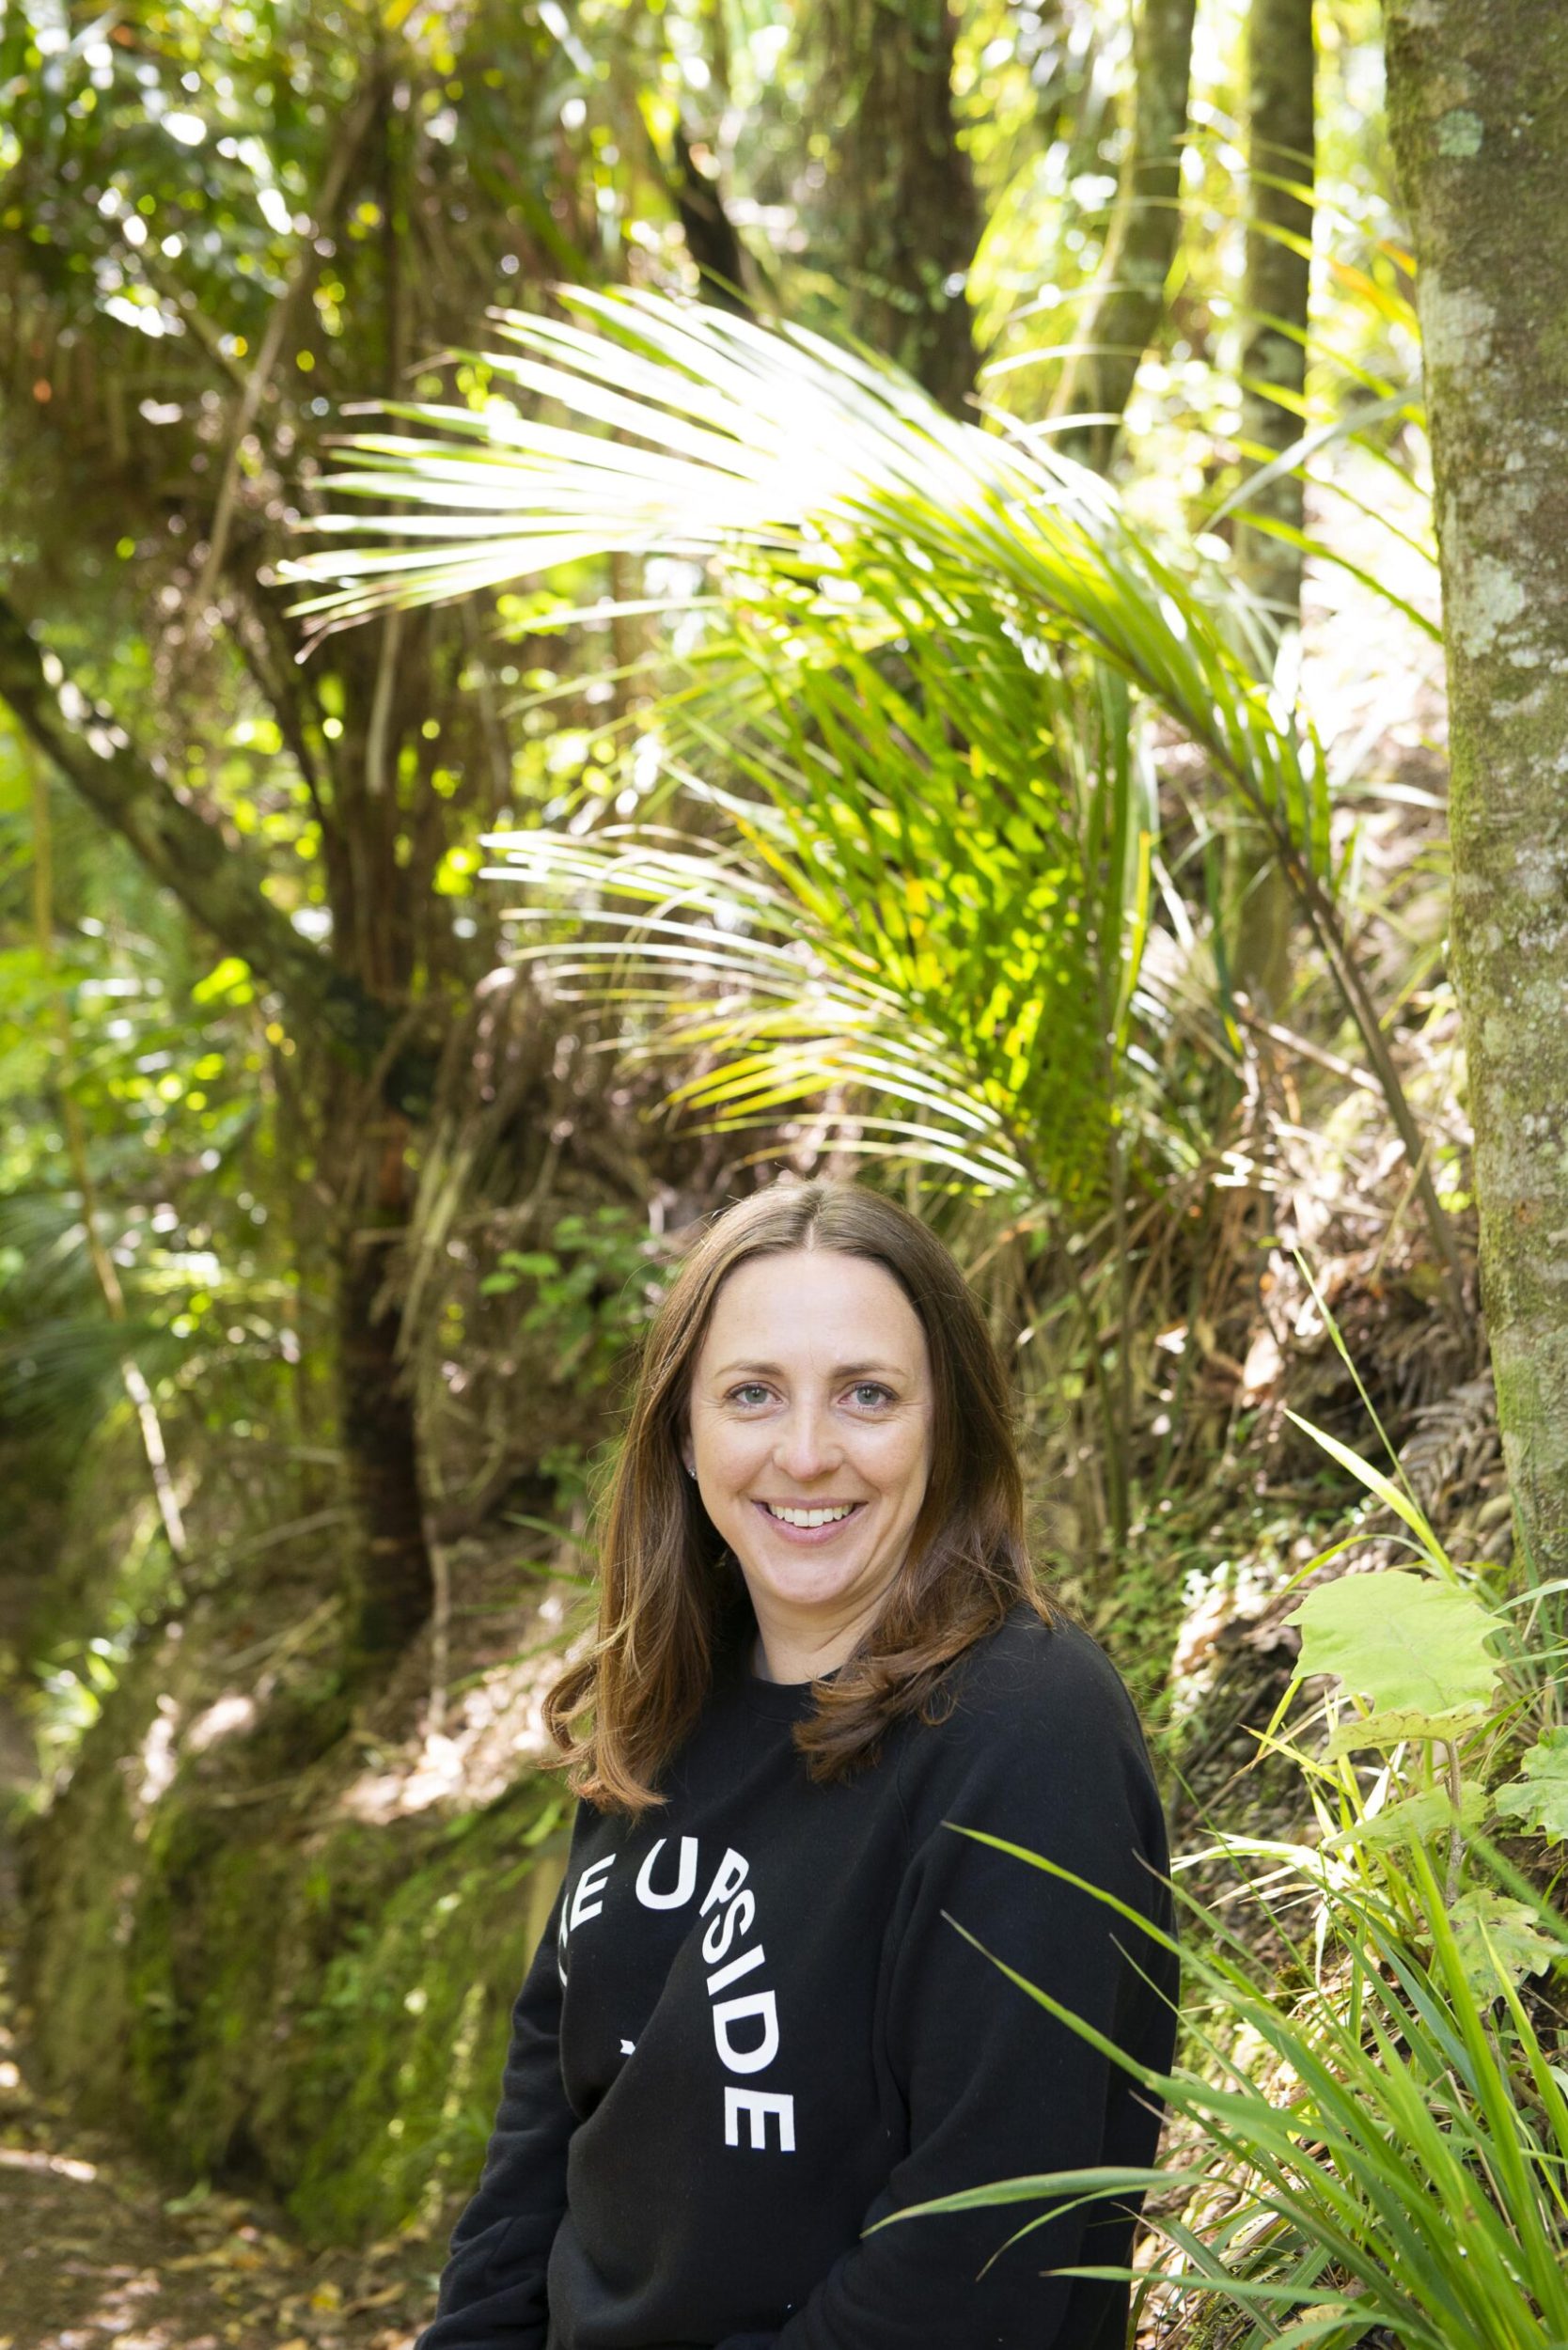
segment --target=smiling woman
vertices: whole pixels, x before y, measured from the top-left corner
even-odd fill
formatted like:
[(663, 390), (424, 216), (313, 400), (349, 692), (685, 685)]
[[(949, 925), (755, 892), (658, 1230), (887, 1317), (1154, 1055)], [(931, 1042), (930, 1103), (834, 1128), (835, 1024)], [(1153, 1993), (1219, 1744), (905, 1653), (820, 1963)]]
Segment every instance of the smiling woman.
[[(1124, 2264), (1162, 2109), (1110, 2053), (1157, 2076), (1171, 2058), (1177, 1985), (1165, 1825), (1139, 1721), (1109, 1658), (1046, 1594), (1028, 1560), (1005, 1373), (958, 1265), (917, 1218), (855, 1184), (784, 1184), (726, 1211), (695, 1246), (651, 1330), (601, 1533), (602, 1616), (592, 1651), (559, 1680), (545, 1709), (579, 1800), (564, 1888), (515, 2005), (500, 2105), (478, 2187), (454, 2231), (434, 2317), (416, 2350), (1122, 2350), (1128, 2287), (1093, 2271)], [(1012, 2212), (916, 2213), (955, 2191), (1021, 2176), (1043, 2181), (1022, 2250)], [(1022, 1979), (1089, 2026), (1077, 2032), (1023, 1994)], [(1003, 1845), (1037, 1852), (1067, 1876), (1032, 1870)]]
[(876, 1261), (820, 1247), (763, 1255), (738, 1266), (718, 1292), (693, 1377), (683, 1456), (712, 1523), (740, 1565), (759, 1627), (757, 1668), (766, 1679), (803, 1682), (841, 1665), (878, 1614), (908, 1549), (929, 1480), (933, 1406), (929, 1354), (918, 1317), (895, 1278)]

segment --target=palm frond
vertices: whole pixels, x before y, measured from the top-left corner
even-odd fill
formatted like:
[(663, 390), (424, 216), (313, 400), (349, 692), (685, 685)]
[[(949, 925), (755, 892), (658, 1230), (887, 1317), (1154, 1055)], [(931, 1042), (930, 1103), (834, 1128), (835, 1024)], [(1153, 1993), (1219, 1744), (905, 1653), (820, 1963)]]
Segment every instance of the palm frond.
[[(284, 567), (290, 580), (324, 589), (293, 608), (323, 623), (360, 618), (388, 603), (439, 600), (548, 571), (590, 554), (672, 554), (718, 562), (822, 599), (880, 563), (890, 587), (916, 595), (955, 576), (984, 588), (1028, 633), (1058, 633), (1121, 674), (1207, 751), (1230, 785), (1287, 828), (1298, 853), (1325, 870), (1327, 807), (1322, 756), (1309, 725), (1255, 679), (1261, 621), (1232, 583), (1194, 556), (1183, 564), (1137, 531), (1099, 477), (1041, 445), (1026, 449), (944, 414), (912, 383), (793, 327), (771, 331), (727, 312), (634, 290), (606, 293), (572, 289), (561, 299), (594, 324), (500, 312), (495, 321), (506, 348), (477, 354), (493, 376), (598, 430), (556, 425), (492, 398), (481, 412), (409, 403), (392, 412), (447, 435), (354, 435), (347, 446), (368, 460), (324, 483), (352, 496), (413, 505), (416, 514), (330, 512), (308, 525), (326, 534), (402, 539), (400, 548), (318, 550)], [(412, 522), (444, 538), (432, 547), (410, 545)]]
[[(1148, 933), (1153, 799), (1140, 745), (1149, 714), (1163, 713), (1267, 832), (1383, 1086), (1439, 1245), (1453, 1263), (1452, 1243), (1380, 1022), (1336, 913), (1327, 767), (1286, 664), (1268, 673), (1268, 616), (1196, 548), (1162, 546), (1135, 525), (1103, 480), (1035, 440), (1026, 445), (948, 416), (897, 371), (809, 336), (638, 290), (572, 290), (561, 320), (500, 312), (485, 368), (532, 407), (491, 398), (481, 411), (405, 407), (396, 413), (425, 431), (358, 438), (331, 486), (353, 500), (403, 502), (435, 542), (414, 545), (407, 513), (334, 511), (315, 525), (338, 541), (289, 566), (319, 627), (553, 570), (589, 555), (681, 555), (698, 562), (723, 610), (687, 663), (685, 681), (648, 713), (643, 751), (722, 808), (745, 856), (782, 887), (811, 945), (876, 971), (886, 1019), (942, 1045), (964, 1096), (1003, 1118), (1010, 1154), (1049, 1198), (1092, 1210), (1122, 1156), (1127, 1088), (1140, 1064), (1131, 1027), (1158, 1005), (1137, 982)], [(650, 937), (647, 971), (680, 960)]]

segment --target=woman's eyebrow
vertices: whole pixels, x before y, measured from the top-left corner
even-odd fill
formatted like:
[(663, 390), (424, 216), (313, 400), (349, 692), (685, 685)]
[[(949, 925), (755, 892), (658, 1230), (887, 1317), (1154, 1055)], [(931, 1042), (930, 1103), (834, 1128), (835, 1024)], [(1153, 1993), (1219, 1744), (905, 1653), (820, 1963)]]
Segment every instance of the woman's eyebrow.
[[(907, 1376), (901, 1367), (873, 1361), (840, 1363), (832, 1367), (830, 1376), (836, 1379), (879, 1375)], [(718, 1368), (713, 1375), (718, 1378), (727, 1377), (738, 1371), (744, 1371), (779, 1377), (784, 1375), (783, 1368), (772, 1361), (742, 1360), (729, 1363)]]

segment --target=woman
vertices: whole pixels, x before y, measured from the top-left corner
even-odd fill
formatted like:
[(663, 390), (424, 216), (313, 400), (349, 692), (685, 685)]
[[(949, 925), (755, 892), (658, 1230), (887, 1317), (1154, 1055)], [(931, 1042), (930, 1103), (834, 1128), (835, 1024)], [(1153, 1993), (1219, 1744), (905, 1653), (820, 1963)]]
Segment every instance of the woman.
[(1139, 1725), (1123, 1684), (1095, 1641), (1042, 1595), (1027, 1559), (1005, 1375), (979, 1309), (949, 1251), (915, 1218), (868, 1189), (821, 1181), (771, 1189), (724, 1212), (688, 1257), (652, 1327), (603, 1528), (599, 1637), (553, 1688), (546, 1712), (579, 1800), (563, 1888), (515, 2005), (502, 2096), (478, 2189), (456, 2226), (425, 2350), (1123, 2350), (1128, 2287), (1043, 2272), (1125, 2262), (1137, 2200), (1024, 2203), (874, 2224), (914, 2203), (1011, 2176), (1152, 2160), (1160, 2114), (1126, 2074), (997, 1970), (998, 1960), (1150, 2066), (1167, 2068), (1174, 2038), (1174, 1954), (1105, 1903), (961, 1829), (1034, 1849), (1171, 1931), (1164, 1822)]

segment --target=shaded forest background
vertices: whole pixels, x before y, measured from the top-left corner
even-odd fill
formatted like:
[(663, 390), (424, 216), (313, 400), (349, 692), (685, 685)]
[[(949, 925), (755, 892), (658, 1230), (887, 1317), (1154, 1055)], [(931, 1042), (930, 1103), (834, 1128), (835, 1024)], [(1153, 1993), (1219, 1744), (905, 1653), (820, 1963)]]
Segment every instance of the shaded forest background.
[[(1568, 37), (1514, 0), (540, 0), (529, 6), (72, 8), (25, 0), (0, 22), (0, 1450), (11, 1521), (0, 1579), (0, 1744), (10, 1983), (0, 2137), (44, 2247), (72, 2241), (50, 2134), (84, 2131), (196, 2237), (141, 2311), (149, 2341), (409, 2343), (489, 2134), (510, 2003), (557, 1884), (569, 1812), (543, 1762), (540, 1696), (591, 1605), (590, 1515), (640, 1328), (701, 1219), (758, 1183), (826, 1170), (896, 1187), (959, 1251), (1014, 1370), (1039, 1558), (1129, 1678), (1150, 1726), (1195, 1913), (1189, 2077), (1140, 2252), (1142, 2343), (1560, 2344), (1567, 2114), (1558, 1879), (1568, 1815), (1559, 1661), (1568, 1526), (1563, 815), (1568, 660), (1560, 425), (1568, 376)], [(18, 2342), (116, 2338), (112, 2226), (86, 2260), (12, 2263), (0, 2314)], [(1450, 2276), (1451, 2195), (1478, 2198), (1476, 2280)], [(1359, 2019), (1417, 1983), (1383, 2061)], [(1356, 2099), (1396, 2154), (1349, 2153)]]

